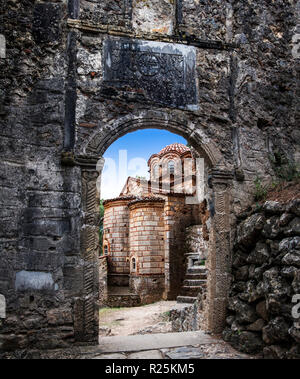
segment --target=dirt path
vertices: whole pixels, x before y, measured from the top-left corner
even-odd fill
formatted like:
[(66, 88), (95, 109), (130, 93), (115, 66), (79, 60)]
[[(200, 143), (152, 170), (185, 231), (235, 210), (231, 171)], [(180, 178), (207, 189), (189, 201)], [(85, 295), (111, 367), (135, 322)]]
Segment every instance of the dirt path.
[(176, 305), (176, 301), (160, 301), (156, 303), (132, 308), (105, 308), (100, 310), (99, 319), (100, 335), (111, 335), (126, 336), (136, 334), (161, 333), (166, 333), (171, 331), (171, 324), (168, 320), (168, 311)]

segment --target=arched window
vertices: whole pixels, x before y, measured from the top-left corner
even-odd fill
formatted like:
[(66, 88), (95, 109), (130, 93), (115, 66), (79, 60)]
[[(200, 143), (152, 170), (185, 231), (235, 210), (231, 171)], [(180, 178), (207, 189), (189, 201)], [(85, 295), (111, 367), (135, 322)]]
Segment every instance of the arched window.
[(133, 256), (131, 263), (132, 271), (136, 271), (136, 260)]
[(153, 167), (153, 174), (154, 178), (158, 178), (159, 176), (159, 165), (157, 164), (156, 163)]
[(174, 174), (175, 172), (175, 165), (174, 161), (169, 161), (168, 164), (168, 170), (170, 174)]

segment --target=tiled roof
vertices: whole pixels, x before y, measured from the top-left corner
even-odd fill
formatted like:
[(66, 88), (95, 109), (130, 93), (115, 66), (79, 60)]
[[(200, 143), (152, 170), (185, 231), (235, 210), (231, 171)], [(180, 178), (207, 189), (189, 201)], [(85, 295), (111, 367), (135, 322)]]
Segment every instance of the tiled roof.
[(128, 195), (130, 196), (120, 196), (115, 198), (109, 199), (107, 199), (103, 201), (103, 205), (105, 205), (111, 202), (127, 200), (131, 201), (136, 199), (136, 196), (132, 195)]
[(161, 156), (169, 152), (175, 151), (181, 154), (186, 153), (184, 152), (190, 151), (190, 147), (189, 149), (186, 145), (178, 143), (173, 143), (175, 144), (171, 144), (163, 148), (158, 154), (160, 156)]
[(143, 196), (141, 197), (137, 197), (137, 198), (133, 200), (128, 204), (129, 206), (140, 202), (155, 202), (164, 203), (165, 201), (166, 200), (160, 197), (148, 196)]
[(191, 152), (190, 148), (183, 144), (177, 143), (173, 143), (175, 144), (171, 144), (163, 148), (160, 152), (156, 154), (152, 154), (148, 161), (148, 166), (149, 166), (152, 159), (152, 158), (157, 157), (161, 157), (165, 154), (171, 152), (176, 152), (180, 154), (181, 155), (187, 152)]

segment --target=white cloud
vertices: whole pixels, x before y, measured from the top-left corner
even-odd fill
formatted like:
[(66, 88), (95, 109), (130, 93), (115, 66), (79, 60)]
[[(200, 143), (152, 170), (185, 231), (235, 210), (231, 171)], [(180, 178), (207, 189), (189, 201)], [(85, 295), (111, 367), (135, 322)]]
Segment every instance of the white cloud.
[(114, 198), (119, 196), (129, 176), (133, 177), (140, 176), (144, 177), (149, 180), (149, 174), (148, 170), (147, 161), (143, 158), (132, 158), (127, 165), (127, 152), (124, 150), (119, 152), (119, 162), (117, 162), (111, 158), (105, 158), (105, 164), (102, 172), (101, 187), (101, 199), (109, 199)]

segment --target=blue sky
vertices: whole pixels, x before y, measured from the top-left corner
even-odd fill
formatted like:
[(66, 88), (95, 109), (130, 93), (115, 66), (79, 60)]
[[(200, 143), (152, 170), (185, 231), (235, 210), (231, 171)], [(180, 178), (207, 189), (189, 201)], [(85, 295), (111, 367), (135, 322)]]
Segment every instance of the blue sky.
[(149, 158), (152, 154), (157, 153), (166, 146), (173, 143), (182, 143), (186, 145), (187, 141), (182, 137), (162, 129), (146, 129), (130, 133), (129, 133), (115, 141), (106, 151), (104, 155), (106, 162), (103, 170), (101, 190), (101, 198), (106, 199), (117, 197), (122, 189), (128, 176), (134, 177), (137, 175), (146, 177), (148, 180), (149, 176), (147, 162)]

